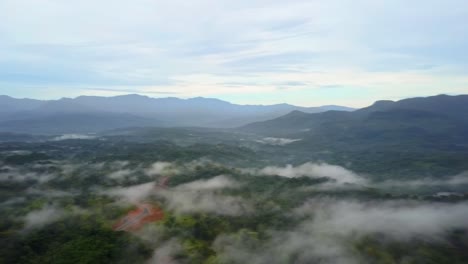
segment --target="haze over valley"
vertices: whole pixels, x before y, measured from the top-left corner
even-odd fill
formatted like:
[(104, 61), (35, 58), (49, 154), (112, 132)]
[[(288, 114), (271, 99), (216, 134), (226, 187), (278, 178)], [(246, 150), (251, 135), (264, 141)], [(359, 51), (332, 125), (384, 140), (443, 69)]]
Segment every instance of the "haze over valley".
[[(468, 120), (463, 110), (468, 104), (468, 95), (412, 98), (394, 102), (380, 101), (368, 107), (356, 110), (343, 107), (300, 108), (288, 105), (262, 106), (243, 106), (212, 99), (155, 99), (134, 95), (118, 97), (84, 97), (54, 101), (23, 100), (1, 97), (10, 110), (4, 112), (0, 137), (0, 177), (2, 218), (1, 261), (7, 263), (246, 263), (464, 263), (468, 260), (464, 250), (467, 245), (468, 187)], [(212, 127), (223, 116), (238, 117), (241, 125), (226, 127)], [(198, 115), (210, 125), (193, 127), (194, 115)], [(153, 121), (166, 118), (165, 125)], [(138, 120), (150, 120), (153, 112), (157, 117), (148, 122)], [(158, 108), (167, 110), (158, 116)]]
[(168, 98), (152, 98), (135, 94), (112, 97), (82, 96), (73, 99), (65, 98), (58, 100), (46, 100), (18, 99), (5, 96), (0, 97), (0, 101), (4, 107), (0, 111), (0, 131), (8, 132), (53, 133), (71, 133), (75, 132), (88, 133), (94, 133), (117, 128), (124, 128), (134, 126), (147, 126), (170, 127), (178, 126), (215, 127), (219, 128), (228, 127), (232, 128), (257, 121), (263, 121), (281, 116), (295, 110), (311, 113), (316, 113), (331, 110), (339, 110), (350, 111), (355, 109), (342, 106), (300, 107), (287, 104), (267, 105), (238, 105), (216, 99), (199, 97), (190, 99)]
[(126, 0), (75, 1), (43, 0), (0, 0), (0, 264), (398, 264), (468, 264), (468, 51), (468, 1), (464, 0), (235, 0)]

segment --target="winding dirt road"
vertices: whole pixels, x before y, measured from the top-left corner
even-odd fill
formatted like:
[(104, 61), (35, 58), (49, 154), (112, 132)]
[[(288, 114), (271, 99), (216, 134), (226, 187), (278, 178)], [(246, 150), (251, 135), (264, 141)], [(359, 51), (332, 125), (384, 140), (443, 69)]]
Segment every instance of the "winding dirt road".
[(136, 210), (131, 211), (114, 225), (113, 228), (114, 231), (136, 231), (140, 229), (147, 223), (159, 221), (164, 218), (164, 214), (161, 209), (150, 204), (140, 204)]

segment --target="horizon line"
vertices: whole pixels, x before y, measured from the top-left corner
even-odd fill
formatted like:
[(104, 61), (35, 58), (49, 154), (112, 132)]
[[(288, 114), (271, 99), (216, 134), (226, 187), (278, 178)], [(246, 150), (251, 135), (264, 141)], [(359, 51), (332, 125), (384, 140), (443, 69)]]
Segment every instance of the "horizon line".
[(12, 96), (5, 94), (1, 94), (0, 97), (7, 97), (18, 100), (34, 100), (46, 102), (49, 101), (74, 100), (83, 97), (109, 98), (123, 97), (128, 96), (136, 96), (143, 97), (156, 100), (161, 99), (169, 99), (188, 100), (199, 99), (216, 100), (235, 105), (246, 106), (265, 106), (284, 105), (288, 105), (307, 108), (320, 107), (334, 106), (345, 107), (353, 109), (357, 109), (366, 107), (371, 105), (379, 101), (389, 101), (396, 102), (402, 100), (413, 98), (426, 98), (440, 96), (459, 96), (468, 95), (468, 94), (453, 94), (443, 93), (434, 95), (424, 96), (406, 97), (398, 100), (380, 99), (375, 101), (371, 104), (366, 106), (356, 107), (351, 107), (346, 105), (332, 104), (328, 104), (312, 106), (304, 106), (292, 104), (284, 102), (283, 103), (267, 104), (246, 104), (234, 103), (230, 101), (214, 97), (205, 97), (201, 96), (191, 97), (177, 97), (173, 96), (163, 97), (155, 97), (142, 94), (134, 93), (128, 93), (130, 94), (115, 95), (111, 96), (89, 95), (84, 94), (74, 97), (61, 97), (57, 99), (41, 99), (26, 97), (21, 98)]

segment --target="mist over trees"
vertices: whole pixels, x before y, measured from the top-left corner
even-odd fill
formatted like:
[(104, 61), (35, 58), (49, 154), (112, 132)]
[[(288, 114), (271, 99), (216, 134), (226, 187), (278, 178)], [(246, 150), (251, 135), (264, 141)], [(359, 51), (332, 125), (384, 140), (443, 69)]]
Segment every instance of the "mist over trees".
[(331, 263), (466, 263), (468, 203), (465, 122), (449, 105), (466, 98), (441, 96), (411, 101), (377, 103), (369, 108), (350, 112), (334, 111), (316, 114), (293, 112), (279, 118), (234, 129), (137, 127), (117, 129), (99, 133), (83, 133), (35, 135), (7, 133), (0, 134), (0, 206), (3, 216), (0, 222), (0, 262), (7, 263)]

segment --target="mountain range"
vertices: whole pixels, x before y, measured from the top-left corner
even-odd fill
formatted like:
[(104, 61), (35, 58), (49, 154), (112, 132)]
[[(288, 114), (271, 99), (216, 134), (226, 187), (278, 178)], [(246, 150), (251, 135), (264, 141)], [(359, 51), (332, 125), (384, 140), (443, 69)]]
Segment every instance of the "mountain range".
[(154, 126), (159, 127), (207, 127), (230, 128), (241, 126), (254, 122), (267, 120), (281, 116), (293, 111), (300, 111), (308, 113), (316, 113), (330, 110), (351, 111), (355, 109), (339, 106), (301, 107), (287, 104), (265, 105), (239, 105), (216, 99), (199, 97), (188, 99), (183, 99), (171, 97), (167, 98), (152, 98), (135, 94), (111, 97), (84, 96), (45, 101), (30, 99), (18, 99), (7, 96), (0, 96), (0, 132), (16, 132), (38, 134), (83, 133), (91, 133), (118, 128)]
[(468, 124), (468, 95), (451, 96), (445, 95), (411, 98), (398, 101), (377, 101), (371, 106), (353, 111), (328, 111), (320, 113), (308, 113), (296, 110), (286, 115), (270, 120), (252, 123), (242, 127), (241, 131), (263, 134), (271, 136), (309, 135), (313, 134), (317, 135), (323, 133), (331, 134), (338, 133), (355, 135), (356, 133), (373, 134), (379, 136), (392, 131), (439, 133), (445, 133), (450, 132), (457, 133), (466, 128)]
[(404, 99), (399, 101), (378, 101), (368, 107), (356, 110), (335, 106), (312, 108), (297, 107), (285, 104), (265, 106), (237, 105), (215, 99), (201, 98), (184, 99), (172, 98), (157, 99), (135, 95), (112, 97), (83, 97), (46, 101), (0, 97), (0, 133), (9, 141), (21, 138), (28, 138), (30, 134), (53, 135), (71, 133), (91, 133), (118, 138), (125, 138), (143, 142), (154, 140), (171, 140), (183, 144), (194, 144), (198, 142), (232, 144), (252, 147), (264, 153), (266, 159), (285, 164), (293, 163), (298, 164), (316, 160), (346, 166), (356, 171), (369, 172), (382, 178), (447, 175), (468, 169), (468, 114), (468, 95), (449, 96), (445, 95)]
[(346, 165), (356, 171), (362, 171), (371, 172), (378, 177), (421, 177), (444, 176), (468, 169), (466, 158), (468, 154), (468, 95), (451, 96), (445, 95), (439, 95), (430, 97), (413, 98), (397, 101), (379, 101), (368, 107), (351, 112), (333, 111), (313, 114), (295, 111), (281, 117), (266, 121), (249, 124), (238, 129), (242, 132), (261, 136), (278, 138), (291, 143), (271, 151), (280, 156), (304, 162), (310, 160), (325, 160), (329, 162)]

